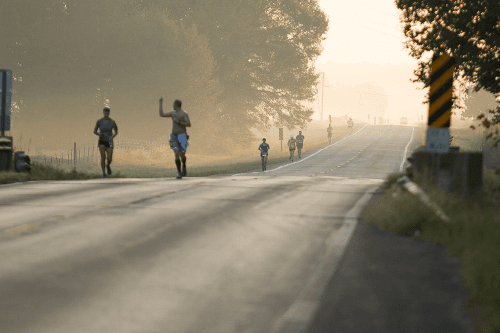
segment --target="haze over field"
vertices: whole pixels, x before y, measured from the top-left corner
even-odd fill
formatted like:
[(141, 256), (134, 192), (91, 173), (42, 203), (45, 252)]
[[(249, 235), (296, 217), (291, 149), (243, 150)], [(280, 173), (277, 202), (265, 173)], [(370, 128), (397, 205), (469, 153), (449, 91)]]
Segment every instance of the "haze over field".
[(259, 4), (253, 1), (238, 5), (229, 0), (208, 0), (204, 2), (167, 0), (156, 2), (131, 0), (111, 1), (58, 1), (29, 3), (7, 0), (0, 3), (0, 18), (6, 33), (0, 36), (0, 67), (10, 69), (14, 72), (12, 130), (6, 135), (13, 135), (16, 145), (21, 135), (36, 148), (70, 150), (75, 142), (79, 144), (95, 143), (97, 137), (91, 132), (105, 105), (111, 107), (111, 117), (117, 122), (121, 139), (159, 140), (170, 133), (172, 120), (158, 117), (158, 98), (164, 97), (164, 107), (167, 111), (175, 98), (180, 98), (192, 121), (191, 147), (203, 145), (206, 152), (242, 147), (253, 141), (252, 134), (269, 128), (273, 134), (279, 123), (289, 131), (307, 128), (308, 121), (319, 120), (328, 121), (328, 114), (341, 118), (346, 114), (359, 121), (373, 121), (374, 114), (397, 124), (401, 116), (407, 116), (410, 123), (427, 116), (427, 106), (422, 104), (426, 91), (417, 89), (421, 84), (409, 82), (418, 63), (404, 48), (404, 40), (396, 6), (392, 0), (335, 2), (327, 0), (311, 1), (307, 4)]

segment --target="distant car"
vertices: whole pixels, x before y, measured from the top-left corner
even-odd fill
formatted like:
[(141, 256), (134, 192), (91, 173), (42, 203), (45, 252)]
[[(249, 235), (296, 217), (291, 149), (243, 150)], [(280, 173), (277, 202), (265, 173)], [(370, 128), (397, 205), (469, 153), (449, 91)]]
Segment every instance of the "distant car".
[(400, 122), (400, 124), (408, 124), (408, 122), (407, 117), (401, 117)]

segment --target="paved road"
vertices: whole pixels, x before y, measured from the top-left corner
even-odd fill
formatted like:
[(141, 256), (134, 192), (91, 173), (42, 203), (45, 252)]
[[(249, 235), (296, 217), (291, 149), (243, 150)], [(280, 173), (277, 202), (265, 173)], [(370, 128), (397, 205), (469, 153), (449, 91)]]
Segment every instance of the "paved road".
[(310, 151), (300, 160), (268, 167), (268, 171), (198, 178), (170, 179), (107, 179), (76, 181), (43, 181), (0, 186), (0, 332), (183, 332), (277, 332), (284, 329), (291, 318), (303, 324), (311, 319), (325, 285), (350, 239), (357, 222), (357, 215), (376, 188), (390, 172), (399, 171), (405, 159), (420, 143), (416, 133), (424, 129), (408, 126), (366, 126), (330, 145)]

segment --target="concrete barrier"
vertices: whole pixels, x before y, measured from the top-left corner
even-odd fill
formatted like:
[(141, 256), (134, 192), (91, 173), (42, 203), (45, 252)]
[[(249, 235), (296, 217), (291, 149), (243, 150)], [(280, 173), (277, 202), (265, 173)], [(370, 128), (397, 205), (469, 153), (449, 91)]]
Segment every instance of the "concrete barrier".
[(428, 182), (436, 184), (446, 193), (454, 193), (464, 198), (478, 203), (482, 202), (482, 188), (483, 156), (482, 152), (459, 152), (459, 147), (451, 146), (449, 153), (439, 153), (429, 152), (425, 150), (425, 146), (421, 146), (407, 159), (412, 165), (407, 169), (407, 173), (410, 179), (414, 179), (415, 175), (419, 174), (422, 178), (424, 185)]

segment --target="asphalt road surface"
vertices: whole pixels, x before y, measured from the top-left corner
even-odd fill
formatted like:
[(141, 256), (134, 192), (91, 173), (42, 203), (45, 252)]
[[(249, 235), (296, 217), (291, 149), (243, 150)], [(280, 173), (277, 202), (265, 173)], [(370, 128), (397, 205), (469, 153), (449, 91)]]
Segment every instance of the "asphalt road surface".
[(176, 179), (109, 179), (17, 183), (0, 186), (0, 332), (70, 333), (85, 332), (167, 332), (242, 333), (279, 331), (289, 318), (308, 321), (327, 278), (349, 240), (357, 215), (378, 185), (391, 173), (400, 170), (405, 159), (420, 143), (416, 138), (417, 127), (407, 126), (366, 126), (330, 145), (310, 151), (299, 159), (268, 168), (267, 172), (255, 171), (234, 175)]

